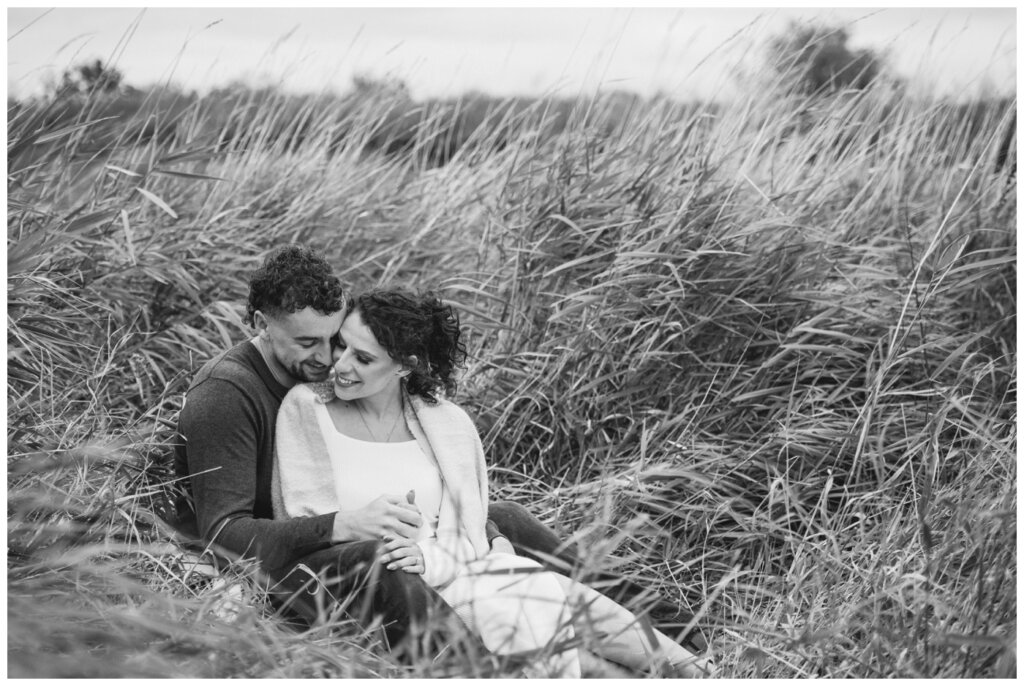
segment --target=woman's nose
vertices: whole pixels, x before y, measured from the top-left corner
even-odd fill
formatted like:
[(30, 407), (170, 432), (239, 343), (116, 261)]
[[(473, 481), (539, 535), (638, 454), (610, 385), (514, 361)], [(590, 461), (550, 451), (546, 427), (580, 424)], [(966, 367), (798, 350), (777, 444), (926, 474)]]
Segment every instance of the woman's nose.
[(348, 367), (348, 356), (344, 350), (335, 350), (333, 353), (334, 368), (336, 372), (340, 372), (344, 370)]

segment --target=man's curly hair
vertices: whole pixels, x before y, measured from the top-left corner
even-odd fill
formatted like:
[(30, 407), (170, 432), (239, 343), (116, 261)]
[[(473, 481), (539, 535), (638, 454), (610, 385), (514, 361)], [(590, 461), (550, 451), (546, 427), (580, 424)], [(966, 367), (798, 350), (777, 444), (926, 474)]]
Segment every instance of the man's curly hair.
[(364, 324), (370, 329), (377, 341), (393, 359), (407, 366), (412, 371), (406, 378), (406, 388), (410, 394), (417, 395), (432, 403), (438, 401), (434, 394), (440, 390), (450, 395), (454, 394), (457, 386), (455, 378), (456, 369), (466, 358), (466, 346), (462, 340), (458, 312), (431, 292), (418, 295), (402, 289), (385, 290), (379, 289), (358, 296), (349, 302), (347, 312), (358, 311)]
[(249, 284), (249, 292), (245, 322), (253, 325), (253, 313), (258, 310), (272, 316), (295, 312), (309, 307), (324, 315), (332, 314), (341, 310), (345, 304), (345, 295), (340, 281), (321, 254), (309, 248), (298, 245), (287, 245), (273, 251), (252, 275)]

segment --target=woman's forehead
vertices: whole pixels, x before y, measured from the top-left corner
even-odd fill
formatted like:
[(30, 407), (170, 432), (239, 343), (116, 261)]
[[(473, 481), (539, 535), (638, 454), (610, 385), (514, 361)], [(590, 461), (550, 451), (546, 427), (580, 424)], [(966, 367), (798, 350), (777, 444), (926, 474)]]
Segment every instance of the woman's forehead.
[(340, 333), (347, 346), (355, 348), (376, 354), (386, 354), (369, 327), (364, 323), (358, 310), (354, 310), (346, 316), (340, 328)]

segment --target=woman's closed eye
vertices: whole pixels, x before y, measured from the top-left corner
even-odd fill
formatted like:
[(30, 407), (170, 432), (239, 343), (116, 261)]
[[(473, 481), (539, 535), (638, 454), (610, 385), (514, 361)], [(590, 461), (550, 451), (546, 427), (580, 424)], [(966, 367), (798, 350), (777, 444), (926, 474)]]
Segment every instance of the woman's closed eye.
[[(357, 362), (363, 365), (367, 365), (371, 363), (374, 359), (369, 358), (364, 355), (356, 354), (355, 358)], [(336, 344), (335, 348), (339, 353), (347, 349), (347, 347), (344, 343), (339, 341)]]

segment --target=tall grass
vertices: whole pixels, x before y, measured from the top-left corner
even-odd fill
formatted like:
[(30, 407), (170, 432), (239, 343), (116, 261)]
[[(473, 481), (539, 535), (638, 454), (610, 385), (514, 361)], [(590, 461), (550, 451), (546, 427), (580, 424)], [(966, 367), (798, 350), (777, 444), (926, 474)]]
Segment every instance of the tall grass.
[(1016, 501), (1015, 178), (992, 168), (994, 149), (1015, 109), (989, 109), (959, 124), (952, 107), (879, 91), (801, 102), (768, 89), (727, 107), (685, 108), (666, 101), (584, 100), (570, 111), (511, 103), (480, 117), (490, 124), (452, 132), (449, 109), (423, 112), (414, 136), (394, 145), (381, 143), (402, 103), (373, 100), (335, 104), (263, 98), (192, 102), (175, 116), (175, 136), (141, 139), (133, 125), (100, 150), (89, 145), (94, 115), (58, 124), (29, 107), (12, 111), (8, 129), (8, 662), (14, 676), (414, 676), (515, 674), (511, 666), (460, 653), (400, 664), (343, 619), (305, 633), (288, 627), (261, 601), (255, 575), (243, 566), (228, 572), (242, 587), (201, 579), (151, 516), (151, 499), (167, 487), (174, 416), (190, 375), (211, 355), (248, 335), (241, 321), (246, 275), (270, 247), (293, 240), (319, 245), (353, 289), (384, 283), (438, 287), (464, 311), (473, 354), (457, 398), (479, 419), (499, 497), (520, 501), (589, 551), (587, 564), (611, 568), (696, 611), (724, 676), (969, 677), (1015, 675)]

